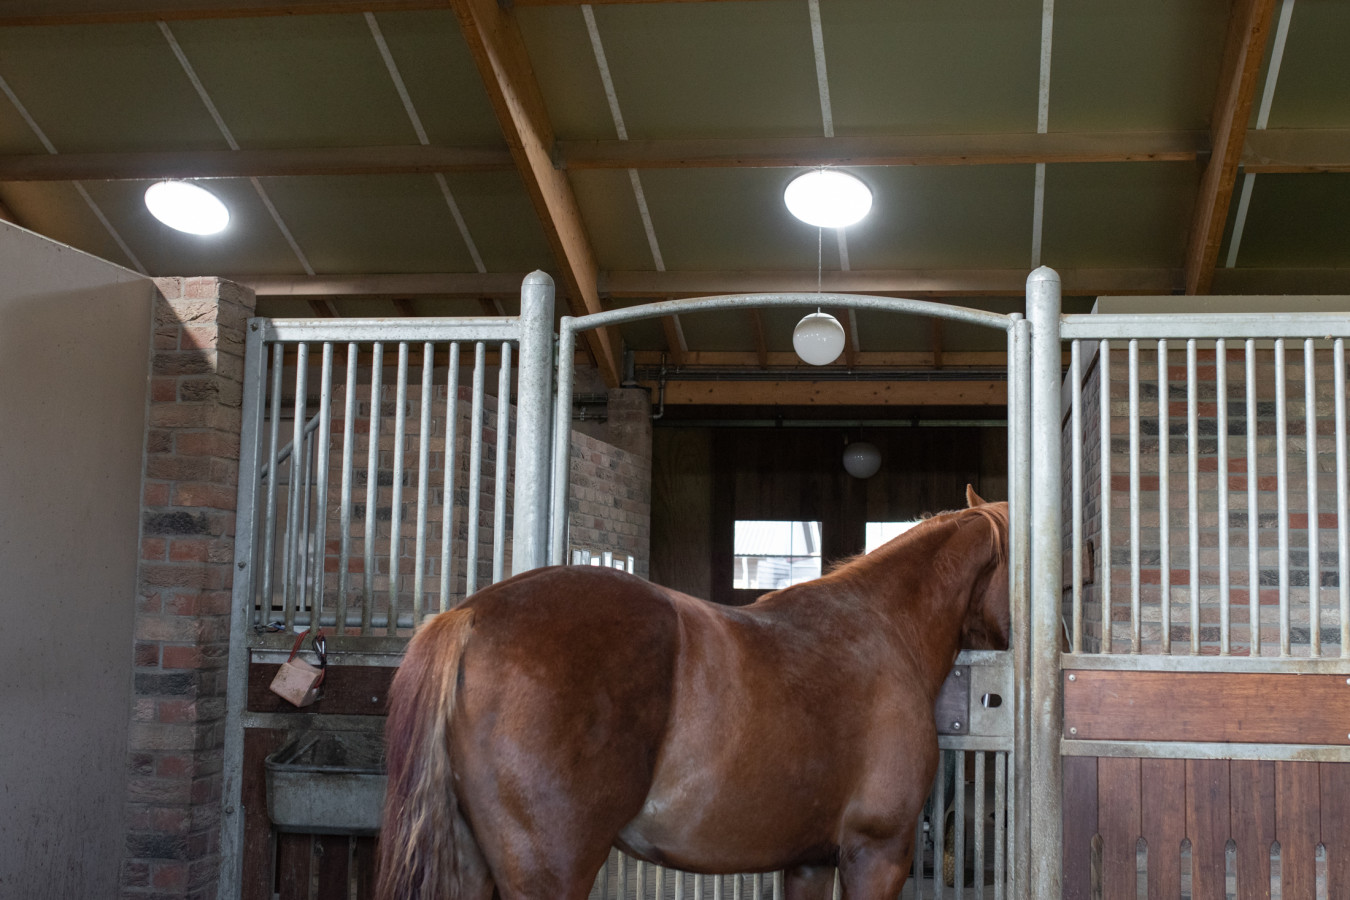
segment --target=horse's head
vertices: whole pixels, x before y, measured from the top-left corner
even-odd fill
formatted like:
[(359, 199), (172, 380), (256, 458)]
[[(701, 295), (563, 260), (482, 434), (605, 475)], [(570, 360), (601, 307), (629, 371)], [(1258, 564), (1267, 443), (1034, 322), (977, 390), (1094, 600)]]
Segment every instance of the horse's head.
[(1010, 621), (1008, 555), (1008, 507), (1006, 502), (990, 503), (980, 498), (968, 485), (967, 498), (971, 513), (983, 515), (991, 530), (990, 561), (977, 579), (962, 627), (961, 646), (968, 649), (1007, 649), (1009, 645)]

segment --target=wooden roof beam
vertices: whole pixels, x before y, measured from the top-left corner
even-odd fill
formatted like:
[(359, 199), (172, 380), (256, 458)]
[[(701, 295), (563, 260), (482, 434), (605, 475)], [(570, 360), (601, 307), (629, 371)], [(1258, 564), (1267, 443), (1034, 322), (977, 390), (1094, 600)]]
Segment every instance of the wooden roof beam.
[(565, 169), (620, 169), (734, 167), (791, 167), (829, 165), (882, 166), (998, 165), (1048, 163), (1154, 161), (1193, 161), (1210, 150), (1209, 136), (1202, 132), (1158, 132), (1154, 133), (1036, 133), (775, 138), (559, 141), (555, 153), (555, 164)]
[(1234, 5), (1211, 125), (1213, 151), (1202, 178), (1185, 259), (1185, 288), (1187, 294), (1204, 294), (1210, 291), (1245, 139), (1259, 71), (1275, 6), (1275, 0), (1237, 0)]
[[(603, 311), (598, 289), (598, 266), (575, 196), (565, 173), (554, 167), (551, 155), (555, 137), (514, 15), (492, 0), (452, 0), (453, 7), (515, 162), (540, 219), (559, 268), (572, 314), (579, 316)], [(585, 331), (587, 345), (607, 386), (616, 387), (621, 381), (621, 369), (616, 340), (606, 328)]]
[(667, 347), (667, 360), (676, 367), (683, 365), (689, 349), (678, 316), (665, 316), (661, 320)]

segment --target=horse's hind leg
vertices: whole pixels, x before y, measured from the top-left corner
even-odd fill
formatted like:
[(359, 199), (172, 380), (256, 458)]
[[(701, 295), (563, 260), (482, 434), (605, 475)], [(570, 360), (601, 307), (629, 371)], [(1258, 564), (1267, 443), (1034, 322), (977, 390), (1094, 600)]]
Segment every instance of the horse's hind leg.
[(788, 871), (785, 878), (785, 900), (832, 900), (833, 890), (836, 868), (828, 866), (800, 866)]
[(870, 842), (842, 851), (839, 867), (843, 900), (895, 900), (904, 886), (912, 861), (913, 833), (907, 836), (884, 842)]

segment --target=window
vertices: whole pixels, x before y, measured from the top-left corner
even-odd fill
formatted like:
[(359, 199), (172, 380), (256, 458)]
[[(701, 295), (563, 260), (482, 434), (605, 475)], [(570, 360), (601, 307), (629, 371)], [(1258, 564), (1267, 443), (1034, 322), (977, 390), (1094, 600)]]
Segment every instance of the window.
[(918, 524), (920, 520), (912, 520), (899, 522), (866, 522), (865, 541), (865, 552), (869, 553)]
[(743, 520), (735, 522), (733, 589), (775, 589), (817, 578), (821, 575), (821, 522)]

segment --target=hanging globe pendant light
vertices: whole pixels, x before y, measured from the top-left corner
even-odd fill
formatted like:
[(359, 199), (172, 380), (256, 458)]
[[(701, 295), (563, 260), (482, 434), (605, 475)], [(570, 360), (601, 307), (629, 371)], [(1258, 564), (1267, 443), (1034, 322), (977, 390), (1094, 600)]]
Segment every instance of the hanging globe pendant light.
[(794, 350), (801, 359), (809, 364), (819, 366), (827, 365), (835, 361), (843, 351), (845, 342), (844, 329), (838, 320), (829, 314), (818, 311), (807, 315), (795, 326), (793, 333), (793, 342)]

